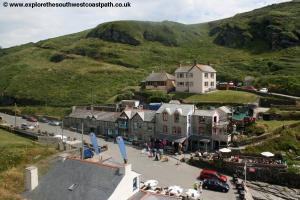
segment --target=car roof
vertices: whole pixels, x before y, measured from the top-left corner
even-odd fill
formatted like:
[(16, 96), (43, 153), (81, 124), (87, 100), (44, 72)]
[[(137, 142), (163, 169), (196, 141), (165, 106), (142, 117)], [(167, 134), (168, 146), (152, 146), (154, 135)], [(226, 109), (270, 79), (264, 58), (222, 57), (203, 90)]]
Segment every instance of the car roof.
[(214, 174), (219, 173), (217, 171), (213, 170), (203, 169), (201, 173), (207, 173)]

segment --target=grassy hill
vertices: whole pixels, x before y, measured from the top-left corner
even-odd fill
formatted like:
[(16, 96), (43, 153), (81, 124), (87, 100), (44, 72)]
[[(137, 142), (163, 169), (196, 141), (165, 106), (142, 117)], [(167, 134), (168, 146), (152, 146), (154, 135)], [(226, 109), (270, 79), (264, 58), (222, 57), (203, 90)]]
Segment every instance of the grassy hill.
[(40, 175), (45, 173), (50, 165), (50, 161), (47, 159), (53, 154), (57, 152), (52, 146), (48, 148), (40, 145), (33, 141), (16, 135), (0, 129), (0, 150), (1, 148), (0, 157), (0, 194), (1, 200), (21, 200), (22, 198), (20, 194), (24, 191), (24, 173), (25, 167), (33, 164), (38, 167), (39, 173)]
[[(153, 70), (164, 70), (172, 74), (177, 67), (179, 63), (192, 63), (194, 59), (201, 63), (211, 63), (218, 71), (217, 80), (222, 81), (230, 80), (241, 81), (245, 76), (250, 75), (256, 77), (255, 85), (268, 87), (273, 91), (296, 95), (300, 95), (300, 48), (297, 41), (290, 45), (282, 45), (283, 40), (281, 36), (276, 44), (276, 48), (269, 47), (269, 41), (264, 42), (264, 37), (249, 30), (255, 30), (249, 22), (257, 16), (273, 17), (274, 13), (280, 14), (280, 21), (285, 23), (276, 24), (276, 27), (293, 34), (291, 37), (298, 41), (300, 1), (293, 1), (263, 8), (246, 13), (237, 15), (231, 18), (208, 23), (188, 25), (168, 21), (158, 22), (120, 21), (101, 24), (93, 29), (73, 34), (10, 48), (0, 50), (0, 94), (24, 100), (36, 101), (40, 104), (59, 106), (69, 106), (75, 104), (89, 104), (92, 100), (96, 103), (102, 103), (122, 92), (126, 86), (135, 86)], [(228, 45), (234, 41), (243, 40), (239, 34), (228, 34), (232, 30), (223, 29), (230, 23), (235, 27), (238, 22), (242, 23), (247, 33), (248, 28), (252, 38), (247, 42), (236, 45)], [(262, 33), (266, 33), (264, 22), (259, 29)], [(228, 42), (219, 42), (222, 38)]]

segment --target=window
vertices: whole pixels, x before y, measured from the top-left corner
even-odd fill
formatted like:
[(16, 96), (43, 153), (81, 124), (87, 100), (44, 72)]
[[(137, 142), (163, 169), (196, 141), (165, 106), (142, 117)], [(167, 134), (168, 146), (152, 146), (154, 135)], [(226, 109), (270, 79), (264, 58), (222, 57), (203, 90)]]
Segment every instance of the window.
[(198, 134), (200, 135), (204, 134), (204, 128), (202, 127), (198, 127)]
[(168, 128), (165, 124), (163, 127), (163, 133), (168, 134)]
[(138, 128), (142, 128), (142, 123), (138, 123)]
[(184, 78), (184, 73), (178, 73), (177, 76), (177, 78)]
[(185, 85), (188, 86), (189, 86), (189, 82), (186, 82)]
[(175, 134), (176, 134), (176, 127), (173, 127), (172, 129), (172, 133)]
[(193, 73), (188, 73), (188, 77), (192, 78), (193, 77)]
[(208, 82), (204, 82), (204, 85), (207, 86), (208, 86)]
[(174, 122), (177, 123), (179, 122), (179, 113), (175, 113), (174, 116)]
[(177, 82), (177, 86), (180, 86), (178, 87), (183, 86), (184, 86), (184, 82)]
[(214, 73), (211, 73), (211, 78), (214, 78)]
[(189, 85), (191, 88), (193, 86), (193, 82), (190, 82)]
[(167, 121), (168, 119), (168, 113), (164, 112), (163, 115), (163, 121)]
[(137, 127), (137, 122), (134, 122), (133, 125), (134, 129), (137, 129), (138, 125)]
[(205, 122), (205, 117), (201, 116), (198, 117), (198, 122), (201, 123)]
[(211, 86), (214, 86), (214, 82), (211, 82)]
[(137, 178), (136, 176), (133, 180), (133, 190), (134, 192), (137, 188), (138, 190), (138, 183)]
[(152, 130), (152, 126), (149, 122), (147, 125), (147, 129), (150, 130)]
[(177, 127), (177, 134), (181, 134), (181, 127)]
[(205, 78), (208, 78), (208, 73), (206, 73), (204, 74)]

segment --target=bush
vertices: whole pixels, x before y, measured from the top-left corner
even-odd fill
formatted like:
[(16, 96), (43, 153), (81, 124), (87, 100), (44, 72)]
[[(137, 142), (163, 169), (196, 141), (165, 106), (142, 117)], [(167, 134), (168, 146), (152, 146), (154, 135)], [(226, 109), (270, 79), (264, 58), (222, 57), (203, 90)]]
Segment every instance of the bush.
[(258, 136), (264, 134), (266, 131), (268, 127), (266, 125), (262, 125), (256, 124), (254, 125), (252, 125), (248, 127), (247, 128), (246, 130), (249, 135), (254, 135)]
[(58, 63), (59, 62), (63, 61), (65, 59), (65, 55), (64, 54), (56, 53), (57, 54), (52, 54), (54, 55), (50, 56), (49, 60), (52, 62)]

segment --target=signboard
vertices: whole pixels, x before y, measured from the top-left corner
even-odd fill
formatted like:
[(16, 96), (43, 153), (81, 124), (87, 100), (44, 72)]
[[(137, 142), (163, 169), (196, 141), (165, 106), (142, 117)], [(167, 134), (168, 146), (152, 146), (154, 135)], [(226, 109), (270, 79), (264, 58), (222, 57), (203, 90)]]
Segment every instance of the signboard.
[(97, 138), (94, 133), (90, 133), (90, 139), (96, 154), (97, 155), (99, 155), (100, 152), (99, 149)]

